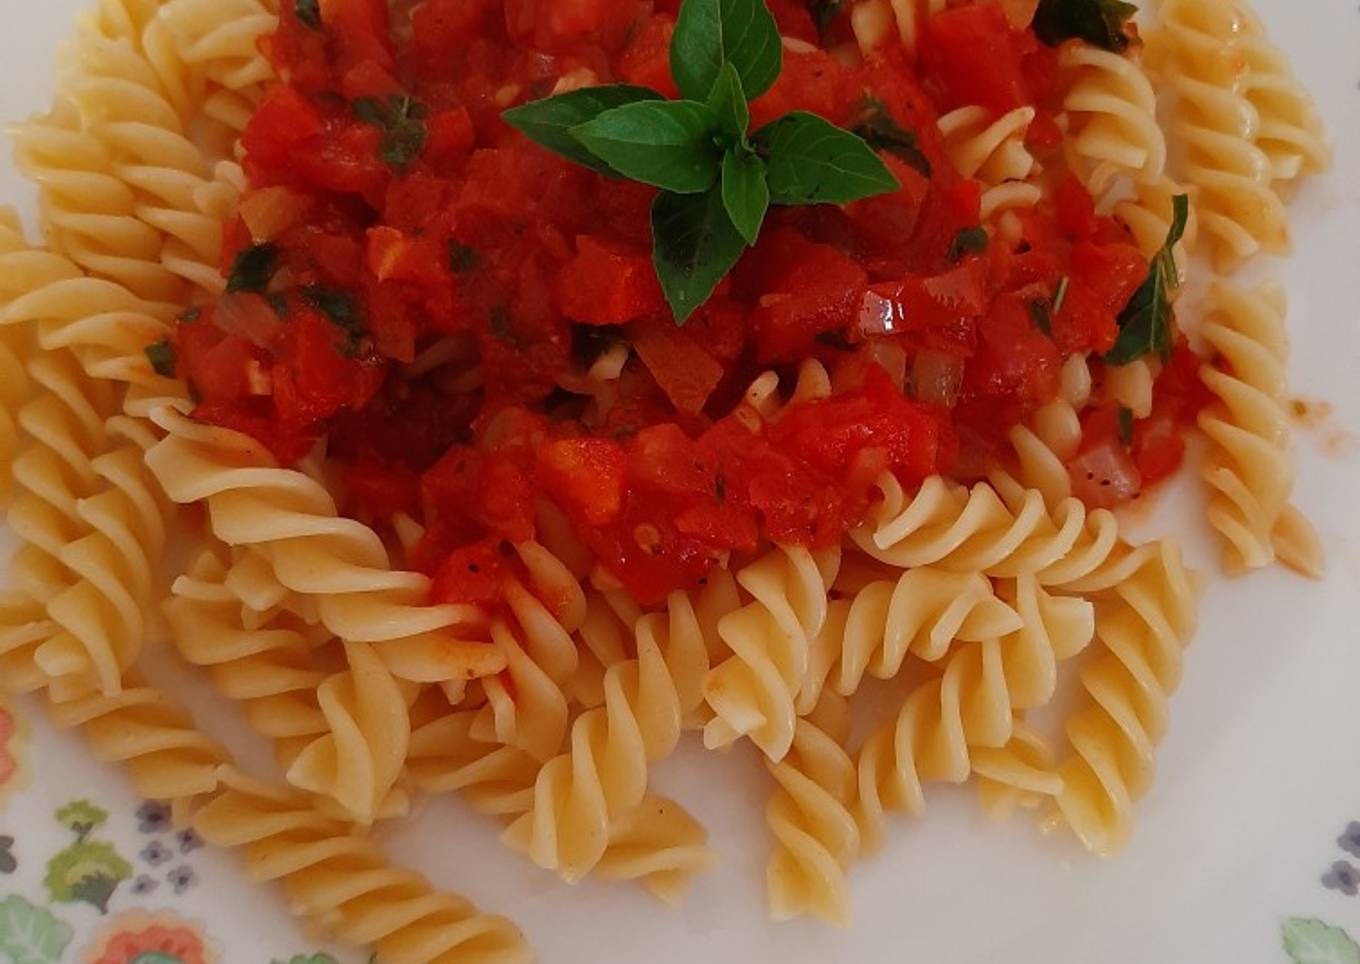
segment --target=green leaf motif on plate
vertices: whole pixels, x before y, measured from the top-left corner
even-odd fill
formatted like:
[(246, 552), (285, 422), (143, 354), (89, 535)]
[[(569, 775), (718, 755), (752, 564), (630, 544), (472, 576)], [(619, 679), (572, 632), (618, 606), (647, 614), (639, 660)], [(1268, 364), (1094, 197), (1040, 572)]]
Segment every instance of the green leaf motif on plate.
[(9, 964), (57, 964), (73, 936), (73, 927), (53, 915), (47, 908), (35, 905), (20, 896), (13, 895), (0, 902), (0, 959)]
[(132, 876), (132, 867), (108, 843), (82, 840), (64, 849), (49, 860), (44, 882), (51, 900), (57, 903), (89, 903), (103, 913), (107, 913), (109, 901), (119, 884)]
[(1293, 964), (1360, 964), (1360, 946), (1342, 929), (1315, 919), (1291, 918), (1284, 923), (1282, 930), (1283, 945)]
[(286, 961), (275, 959), (270, 964), (339, 964), (331, 955), (324, 953), (317, 953), (310, 956), (296, 955)]
[(55, 818), (60, 824), (77, 835), (78, 839), (82, 840), (107, 821), (109, 813), (85, 800), (76, 800), (65, 805), (55, 812)]

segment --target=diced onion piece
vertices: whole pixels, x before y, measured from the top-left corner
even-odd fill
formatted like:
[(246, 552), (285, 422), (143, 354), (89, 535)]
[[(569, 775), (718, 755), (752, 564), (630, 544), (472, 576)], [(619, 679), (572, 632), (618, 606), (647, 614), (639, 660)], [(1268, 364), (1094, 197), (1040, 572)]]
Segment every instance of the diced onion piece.
[(238, 211), (250, 232), (254, 242), (261, 243), (271, 241), (302, 220), (311, 205), (307, 196), (281, 185), (262, 188), (248, 193), (239, 202)]
[(912, 363), (911, 382), (914, 396), (924, 402), (952, 407), (958, 402), (964, 371), (964, 363), (962, 358), (947, 352), (924, 350), (916, 355)]
[(1126, 502), (1142, 490), (1142, 476), (1129, 453), (1116, 439), (1109, 439), (1080, 454), (1067, 465), (1072, 484), (1073, 494), (1089, 506), (1099, 508), (1113, 508)]
[(907, 351), (896, 339), (871, 339), (863, 348), (869, 360), (881, 367), (898, 390), (905, 391), (907, 371)]
[(862, 335), (869, 337), (892, 334), (902, 329), (905, 321), (897, 304), (892, 300), (870, 289), (865, 294), (861, 303), (858, 321), (858, 330)]
[(261, 295), (251, 292), (239, 292), (225, 295), (218, 299), (213, 314), (213, 323), (225, 333), (241, 337), (261, 348), (269, 348), (283, 329), (283, 323), (268, 302)]

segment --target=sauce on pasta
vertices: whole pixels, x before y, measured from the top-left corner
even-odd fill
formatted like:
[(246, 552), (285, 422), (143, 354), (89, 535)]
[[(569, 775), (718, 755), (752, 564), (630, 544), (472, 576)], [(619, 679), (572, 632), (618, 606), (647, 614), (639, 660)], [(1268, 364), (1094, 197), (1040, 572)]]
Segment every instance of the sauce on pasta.
[[(958, 5), (927, 20), (919, 59), (895, 41), (851, 59), (847, 17), (821, 32), (803, 3), (771, 2), (785, 44), (783, 70), (773, 89), (752, 104), (752, 128), (796, 108), (867, 134), (902, 186), (896, 192), (847, 205), (773, 209), (756, 244), (685, 327), (674, 324), (651, 263), (650, 186), (597, 174), (544, 151), (502, 122), (504, 109), (574, 87), (629, 81), (675, 96), (667, 53), (678, 5), (674, 0), (426, 0), (400, 31), (386, 0), (331, 0), (317, 24), (288, 3), (264, 50), (279, 74), (242, 137), (250, 186), (222, 253), (229, 293), (184, 315), (175, 344), (179, 370), (198, 394), (195, 416), (251, 434), (290, 464), (322, 440), (342, 472), (348, 512), (379, 525), (404, 512), (425, 527), (411, 563), (435, 575), (438, 599), (495, 605), (508, 559), (501, 545), (530, 538), (545, 500), (567, 515), (579, 540), (643, 603), (698, 583), (715, 562), (756, 550), (763, 536), (790, 545), (833, 546), (862, 516), (884, 469), (909, 486), (941, 472), (966, 481), (984, 476), (1011, 428), (1059, 396), (1065, 362), (1089, 356), (1096, 393), (1081, 414), (1081, 447), (1067, 462), (1074, 492), (1092, 505), (1118, 504), (1177, 469), (1183, 432), (1204, 402), (1194, 356), (1179, 343), (1157, 377), (1151, 410), (1134, 414), (1099, 391), (1121, 313), (1150, 271), (1127, 226), (1102, 214), (1077, 178), (1056, 179), (1043, 200), (984, 223), (984, 183), (962, 173), (936, 122), (955, 108), (1034, 109), (1020, 148), (1060, 168), (1058, 53), (992, 3)], [(829, 374), (822, 389), (787, 398), (799, 366), (813, 360)], [(783, 375), (784, 396), (757, 381), (766, 370)]]

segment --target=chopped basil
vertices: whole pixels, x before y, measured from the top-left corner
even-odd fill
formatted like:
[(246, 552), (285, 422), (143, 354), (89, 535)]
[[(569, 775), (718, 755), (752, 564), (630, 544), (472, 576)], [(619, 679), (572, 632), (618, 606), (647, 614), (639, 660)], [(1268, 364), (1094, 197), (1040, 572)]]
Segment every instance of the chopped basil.
[(266, 288), (277, 267), (278, 248), (272, 243), (261, 243), (245, 248), (236, 255), (226, 286), (227, 293), (247, 291), (260, 292)]
[(1184, 235), (1189, 213), (1189, 201), (1187, 195), (1177, 195), (1173, 200), (1173, 217), (1164, 246), (1152, 260), (1147, 278), (1134, 294), (1118, 318), (1120, 333), (1115, 345), (1105, 357), (1107, 363), (1118, 366), (1129, 364), (1148, 354), (1156, 354), (1165, 359), (1169, 357), (1172, 347), (1172, 313), (1171, 294), (1179, 284), (1178, 269), (1175, 262), (1175, 247)]
[(979, 226), (961, 229), (951, 244), (948, 256), (950, 263), (956, 263), (968, 254), (980, 254), (986, 251), (989, 244), (989, 237), (985, 229)]
[(714, 481), (714, 492), (715, 500), (720, 504), (724, 504), (726, 497), (726, 481), (724, 476), (720, 470), (715, 476)]
[(321, 15), (319, 0), (295, 0), (294, 8), (297, 19), (306, 26), (314, 31), (321, 28)]
[(146, 356), (152, 367), (158, 375), (169, 378), (174, 377), (176, 369), (176, 354), (174, 346), (167, 337), (147, 346), (144, 350)]
[(458, 274), (464, 274), (474, 270), (480, 265), (480, 258), (476, 250), (453, 239), (449, 240), (449, 265), (452, 272)]
[(1133, 440), (1134, 420), (1134, 415), (1131, 409), (1121, 406), (1118, 411), (1118, 417), (1119, 437), (1126, 447), (1131, 445)]
[(808, 9), (820, 34), (825, 34), (831, 24), (839, 14), (845, 5), (845, 0), (807, 0)]
[(1052, 309), (1047, 301), (1039, 299), (1028, 302), (1028, 309), (1032, 320), (1037, 328), (1044, 334), (1048, 336), (1052, 336)]
[(385, 100), (368, 97), (356, 99), (352, 105), (353, 114), (362, 122), (381, 129), (383, 133), (378, 150), (379, 158), (392, 167), (402, 169), (412, 163), (423, 150), (427, 137), (427, 128), (424, 120), (428, 114), (426, 107), (408, 96), (393, 94)]
[(289, 314), (286, 296), (280, 292), (272, 292), (265, 297), (267, 301), (278, 317), (282, 318), (286, 318)]
[(182, 323), (192, 323), (198, 321), (202, 314), (202, 308), (199, 306), (191, 306), (183, 311), (178, 317), (178, 321)]
[(508, 344), (514, 345), (518, 343), (510, 327), (510, 311), (506, 305), (498, 304), (490, 309), (488, 318), (490, 330), (495, 337)]
[(874, 149), (888, 152), (906, 163), (923, 176), (930, 177), (932, 172), (931, 162), (920, 149), (915, 132), (904, 129), (892, 118), (884, 102), (873, 96), (866, 96), (859, 120), (851, 130)]
[(1058, 46), (1071, 39), (1079, 39), (1105, 50), (1121, 54), (1132, 42), (1126, 27), (1137, 11), (1136, 5), (1118, 0), (1040, 0), (1033, 22), (1036, 35), (1047, 46)]
[(319, 284), (311, 284), (303, 287), (301, 295), (304, 302), (324, 315), (346, 335), (346, 353), (351, 356), (357, 353), (361, 342), (367, 333), (358, 304), (351, 294)]

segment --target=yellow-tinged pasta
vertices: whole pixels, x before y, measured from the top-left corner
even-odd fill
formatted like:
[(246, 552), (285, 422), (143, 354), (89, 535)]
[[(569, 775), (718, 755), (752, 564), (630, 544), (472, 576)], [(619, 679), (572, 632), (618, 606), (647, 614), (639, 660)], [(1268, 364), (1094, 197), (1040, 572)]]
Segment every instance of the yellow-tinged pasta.
[(533, 809), (508, 829), (507, 839), (526, 850), (534, 862), (572, 882), (579, 881), (599, 863), (610, 843), (613, 825), (641, 804), (646, 794), (649, 766), (670, 755), (678, 742), (684, 720), (703, 700), (701, 685), (709, 665), (709, 646), (693, 599), (682, 591), (670, 595), (664, 613), (643, 614), (632, 629), (636, 657), (609, 665), (603, 681), (604, 705), (586, 712), (573, 724), (570, 750), (547, 763), (537, 778)]
[(287, 769), (305, 746), (328, 731), (328, 722), (317, 700), (317, 690), (328, 675), (314, 665), (313, 653), (320, 640), (281, 619), (266, 618), (244, 625), (242, 600), (230, 585), (232, 572), (215, 552), (206, 551), (190, 563), (185, 574), (175, 580), (170, 598), (161, 605), (177, 649), (189, 664), (207, 668), (216, 687), (224, 695), (240, 703), (248, 724), (274, 742), (277, 760)]
[(1201, 369), (1201, 379), (1217, 401), (1201, 413), (1198, 423), (1213, 444), (1202, 472), (1211, 494), (1207, 518), (1223, 539), (1225, 568), (1233, 573), (1269, 565), (1276, 557), (1276, 532), (1284, 533), (1279, 541), (1286, 547), (1284, 561), (1309, 575), (1321, 569), (1321, 549), (1306, 520), (1288, 506), (1295, 478), (1289, 446), (1285, 366), (1288, 356), (1285, 291), (1279, 284), (1268, 284), (1250, 291), (1220, 282), (1210, 292), (1210, 312), (1200, 329), (1215, 357)]
[(55, 626), (48, 620), (45, 608), (35, 599), (22, 592), (0, 593), (0, 694), (28, 694), (42, 689), (50, 682), (33, 659), (33, 650), (55, 632)]
[(1052, 788), (1052, 781), (1046, 776), (1055, 770), (1056, 756), (1043, 737), (1021, 720), (1017, 719), (1009, 742), (1002, 748), (972, 748), (972, 769), (978, 780), (979, 800), (984, 813), (993, 820), (1005, 820), (1019, 808), (1034, 809), (1053, 798), (1043, 790)]
[(842, 708), (825, 705), (843, 700), (838, 695), (827, 693), (823, 704), (808, 717), (799, 719), (790, 753), (780, 762), (765, 761), (777, 785), (766, 808), (766, 820), (773, 838), (773, 850), (766, 869), (767, 892), (771, 916), (778, 921), (811, 914), (839, 926), (848, 926), (850, 915), (846, 871), (860, 853), (860, 832), (852, 809), (857, 791), (855, 764), (844, 746), (848, 733), (848, 716)]
[[(19, 409), (28, 396), (30, 381), (23, 359), (32, 352), (33, 334), (28, 325), (0, 326), (0, 503), (7, 502), (11, 492), (11, 467), (19, 448), (20, 436), (17, 419)], [(28, 260), (31, 249), (25, 240), (16, 213), (10, 208), (0, 206), (0, 308), (25, 291), (29, 280), (20, 269), (20, 262)]]
[(1013, 746), (1016, 713), (1047, 704), (1056, 688), (1058, 663), (1079, 653), (1091, 640), (1095, 616), (1091, 604), (1078, 597), (1049, 595), (1031, 574), (1021, 576), (1013, 590), (1024, 627), (1005, 637), (962, 646), (949, 657), (941, 673), (920, 684), (907, 698), (896, 718), (874, 731), (859, 752), (857, 817), (866, 850), (882, 846), (885, 812), (897, 809), (919, 814), (925, 806), (923, 787), (928, 781), (964, 782), (974, 770), (975, 749), (997, 751), (980, 757), (989, 780), (1007, 782), (1024, 792), (1056, 795), (1062, 784), (1053, 774), (1027, 765)]
[(925, 19), (945, 9), (946, 0), (859, 0), (851, 10), (850, 21), (857, 44), (866, 56), (889, 40), (895, 34), (907, 51), (916, 51)]
[(1185, 146), (1184, 180), (1195, 189), (1201, 225), (1214, 242), (1219, 266), (1230, 269), (1257, 252), (1285, 254), (1290, 246), (1287, 214), (1279, 194), (1273, 189), (1274, 163), (1258, 143), (1261, 133), (1261, 116), (1247, 95), (1250, 69), (1239, 40), (1246, 26), (1239, 6), (1226, 0), (1168, 0), (1160, 6), (1157, 24), (1146, 40), (1149, 64), (1175, 96), (1169, 129)]
[(389, 866), (374, 839), (355, 834), (344, 824), (317, 814), (305, 797), (264, 785), (229, 769), (222, 775), (226, 788), (194, 813), (192, 826), (211, 845), (244, 850), (248, 876), (259, 882), (280, 882), (293, 913), (311, 921), (347, 944), (373, 947), (383, 964), (522, 964), (532, 957), (518, 929), (505, 918), (484, 914), (462, 897), (438, 892), (419, 874)]
[(813, 402), (827, 398), (832, 394), (832, 383), (825, 366), (815, 359), (808, 359), (800, 364), (794, 386), (787, 400), (780, 396), (780, 377), (774, 370), (763, 373), (748, 388), (742, 403), (750, 407), (767, 423), (776, 423), (786, 410), (795, 405)]
[(1020, 107), (996, 118), (990, 110), (980, 106), (958, 108), (940, 117), (938, 123), (946, 154), (962, 176), (980, 180), (985, 186), (992, 187), (1007, 181), (1024, 181), (1037, 171), (1037, 163), (1025, 144), (1026, 134), (1036, 115), (1035, 108), (1028, 106)]
[(158, 18), (173, 39), (178, 55), (188, 67), (202, 70), (211, 82), (233, 92), (254, 92), (273, 77), (273, 70), (261, 51), (259, 41), (278, 27), (277, 3), (257, 0), (170, 0), (161, 7)]
[(808, 672), (798, 698), (799, 713), (810, 712), (820, 698), (828, 676), (835, 691), (844, 697), (855, 694), (866, 673), (883, 680), (897, 676), (909, 654), (932, 663), (945, 657), (955, 642), (976, 642), (999, 637), (1021, 628), (1021, 617), (996, 595), (990, 580), (978, 573), (959, 573), (922, 567), (874, 580), (830, 603), (823, 630), (812, 641)]
[(491, 623), (490, 638), (507, 665), (502, 672), (479, 681), (488, 702), (479, 712), (474, 735), (485, 742), (506, 744), (520, 748), (541, 762), (549, 760), (561, 750), (569, 726), (569, 706), (562, 685), (528, 654), (521, 634), (510, 621), (498, 617)]
[(1152, 779), (1154, 750), (1166, 732), (1169, 699), (1181, 679), (1183, 651), (1194, 632), (1201, 580), (1185, 567), (1175, 543), (1162, 542), (1156, 555), (1098, 603), (1096, 626), (1097, 656), (1082, 667), (1081, 678), (1088, 699), (1065, 724), (1072, 753), (1057, 769), (1063, 785), (1056, 801), (1063, 818), (1088, 848), (1104, 855), (1120, 850), (1129, 836), (1132, 804), (1147, 791)]
[(704, 682), (704, 697), (715, 716), (704, 729), (705, 745), (712, 749), (748, 736), (772, 761), (782, 759), (792, 744), (796, 719), (795, 702), (808, 669), (810, 641), (820, 631), (827, 615), (827, 591), (841, 562), (839, 548), (815, 555), (804, 548), (777, 548), (738, 572), (737, 581), (754, 600), (720, 619), (718, 634), (733, 654), (712, 669)]
[(1156, 96), (1146, 75), (1134, 59), (1083, 43), (1064, 45), (1059, 55), (1059, 67), (1071, 75), (1064, 103), (1071, 127), (1065, 147), (1079, 175), (1094, 195), (1100, 195), (1113, 178), (1123, 173), (1148, 183), (1163, 177), (1167, 161), (1167, 143), (1156, 116)]
[(114, 696), (94, 694), (67, 700), (57, 699), (49, 693), (48, 712), (55, 725), (62, 729), (80, 728), (95, 756), (104, 761), (121, 763), (127, 767), (137, 792), (147, 799), (170, 802), (178, 822), (183, 823), (199, 799), (217, 790), (221, 771), (229, 759), (223, 748), (199, 730), (190, 715), (155, 688), (145, 684), (135, 672), (128, 675), (121, 690)]
[(482, 613), (470, 606), (428, 604), (429, 579), (421, 574), (391, 570), (386, 546), (372, 529), (339, 515), (333, 497), (318, 481), (299, 471), (279, 468), (259, 444), (243, 435), (193, 421), (171, 408), (161, 408), (152, 417), (168, 435), (147, 454), (146, 462), (171, 499), (182, 504), (206, 503), (215, 535), (229, 546), (255, 548), (270, 561), (281, 584), (294, 592), (317, 597), (320, 620), (345, 642), (372, 643), (395, 676), (416, 682), (432, 683), (488, 676), (506, 667), (505, 650), (486, 641)]
[[(1173, 202), (1176, 195), (1191, 194), (1190, 190), (1167, 176), (1151, 182), (1138, 182), (1133, 185), (1132, 194), (1117, 201), (1112, 208), (1112, 215), (1129, 229), (1141, 253), (1152, 260), (1164, 247), (1173, 223)], [(1196, 206), (1192, 197), (1184, 235), (1176, 245), (1175, 256), (1181, 281), (1185, 281), (1189, 255), (1193, 252), (1199, 236), (1199, 219)]]
[(1107, 510), (1088, 511), (1078, 499), (1065, 499), (1050, 511), (1045, 505), (1043, 494), (1002, 476), (995, 487), (983, 482), (969, 489), (938, 476), (928, 479), (915, 494), (908, 494), (892, 474), (885, 474), (876, 484), (883, 498), (870, 512), (865, 524), (851, 532), (851, 539), (866, 555), (902, 569), (930, 566), (956, 572), (980, 572), (998, 579), (1034, 573), (1042, 586), (1078, 593), (1106, 590), (1131, 575), (1154, 550), (1152, 546), (1133, 547), (1120, 538), (1118, 520)]

